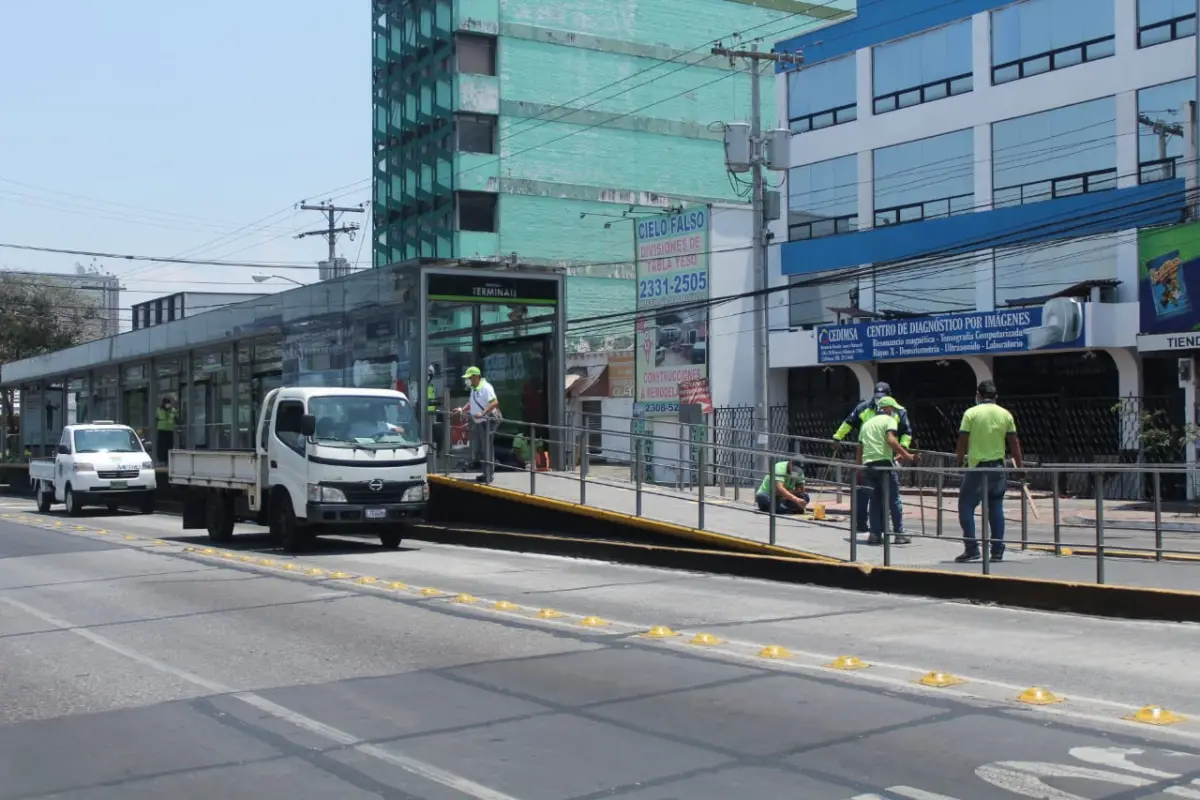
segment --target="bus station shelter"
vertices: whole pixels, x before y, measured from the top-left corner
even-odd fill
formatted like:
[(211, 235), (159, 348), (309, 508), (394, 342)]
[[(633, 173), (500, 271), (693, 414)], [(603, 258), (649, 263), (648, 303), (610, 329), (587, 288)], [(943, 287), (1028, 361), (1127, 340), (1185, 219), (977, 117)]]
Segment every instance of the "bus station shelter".
[[(400, 389), (420, 412), (425, 409), (432, 366), (434, 393), (446, 408), (465, 404), (468, 389), (461, 377), (468, 366), (478, 366), (496, 387), (506, 418), (562, 426), (565, 413), (565, 281), (562, 273), (541, 268), (455, 260), (421, 260), (377, 268), (268, 295), (0, 366), (0, 388), (19, 392), (20, 431), (0, 438), (0, 462), (52, 455), (65, 424), (103, 419), (129, 424), (154, 446), (155, 408), (169, 395), (178, 405), (175, 448), (251, 449), (262, 398), (278, 386), (334, 386)], [(152, 453), (163, 462), (167, 454)]]

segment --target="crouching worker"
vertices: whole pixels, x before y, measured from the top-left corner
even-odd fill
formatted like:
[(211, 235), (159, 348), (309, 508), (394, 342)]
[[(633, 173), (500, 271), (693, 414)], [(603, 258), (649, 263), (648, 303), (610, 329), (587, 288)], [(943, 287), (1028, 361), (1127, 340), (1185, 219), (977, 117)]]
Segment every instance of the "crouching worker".
[(810, 501), (810, 497), (805, 491), (805, 477), (800, 459), (792, 459), (775, 463), (772, 475), (765, 476), (756, 494), (756, 503), (760, 511), (769, 512), (771, 501), (771, 483), (773, 478), (775, 484), (776, 514), (799, 514), (805, 510)]

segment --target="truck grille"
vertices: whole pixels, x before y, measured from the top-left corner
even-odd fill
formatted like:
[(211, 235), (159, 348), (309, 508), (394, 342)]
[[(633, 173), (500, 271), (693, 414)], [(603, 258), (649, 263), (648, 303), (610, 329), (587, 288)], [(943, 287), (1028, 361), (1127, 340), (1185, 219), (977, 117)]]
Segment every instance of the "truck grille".
[(385, 481), (380, 491), (372, 491), (367, 482), (334, 482), (323, 484), (332, 488), (340, 489), (345, 495), (348, 503), (363, 504), (381, 504), (401, 502), (405, 491), (414, 486), (419, 486), (420, 482), (391, 482)]
[(107, 470), (96, 472), (99, 479), (135, 479), (139, 477), (140, 473), (138, 470)]

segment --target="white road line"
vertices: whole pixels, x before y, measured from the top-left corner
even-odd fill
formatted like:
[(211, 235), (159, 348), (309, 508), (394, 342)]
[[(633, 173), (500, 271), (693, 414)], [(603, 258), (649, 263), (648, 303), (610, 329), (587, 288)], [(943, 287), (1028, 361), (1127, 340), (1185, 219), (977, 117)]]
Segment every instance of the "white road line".
[(519, 800), (514, 797), (471, 780), (386, 748), (365, 742), (359, 737), (311, 718), (280, 705), (253, 692), (242, 692), (183, 669), (176, 667), (87, 629), (82, 628), (47, 612), (12, 598), (0, 597), (0, 601), (67, 632), (71, 633), (143, 665), (193, 684), (213, 694), (227, 695), (285, 722), (323, 737), (336, 744), (351, 748), (363, 754), (400, 768), (409, 773), (450, 788), (476, 800)]

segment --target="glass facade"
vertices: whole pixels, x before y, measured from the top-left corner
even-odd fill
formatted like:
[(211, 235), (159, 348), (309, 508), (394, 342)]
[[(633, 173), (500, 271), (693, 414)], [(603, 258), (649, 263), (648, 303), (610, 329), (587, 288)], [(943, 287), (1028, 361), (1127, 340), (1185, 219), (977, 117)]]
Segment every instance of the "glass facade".
[[(453, 0), (373, 0), (373, 57), (374, 265), (379, 266), (424, 257), (452, 257), (455, 212), (454, 205), (453, 154), (455, 136), (453, 102), (456, 44), (453, 28)], [(474, 47), (463, 59), (471, 63), (480, 60)]]
[(969, 18), (959, 22), (876, 47), (872, 52), (874, 113), (880, 114), (972, 91), (972, 23)]
[(1085, 12), (1079, 0), (1028, 0), (991, 12), (992, 43), (992, 80), (996, 85), (1111, 56), (1115, 53), (1115, 0), (1087, 0)]
[(1053, 294), (1083, 281), (1113, 279), (1117, 277), (1118, 247), (1121, 237), (1116, 233), (1081, 239), (998, 250), (995, 254), (995, 302), (998, 308), (1014, 300), (1043, 297)]
[(1189, 36), (1196, 35), (1197, 15), (1197, 0), (1138, 0), (1138, 47), (1147, 47)]
[(797, 167), (789, 170), (788, 185), (789, 189), (788, 210), (789, 240), (809, 239), (849, 232), (857, 229), (858, 203), (857, 155), (851, 155), (831, 160)]
[(1109, 97), (995, 123), (992, 127), (994, 204), (998, 208), (1117, 188), (1117, 174), (1115, 98)]
[(790, 127), (793, 132), (801, 133), (857, 120), (857, 72), (855, 55), (846, 56), (815, 64), (792, 72), (788, 77), (788, 112)]
[(874, 151), (874, 223), (876, 227), (940, 218), (972, 211), (974, 206), (974, 134), (971, 128)]
[(1185, 132), (1184, 125), (1186, 102), (1196, 99), (1196, 80), (1193, 78), (1143, 89), (1138, 92), (1138, 139), (1139, 181), (1145, 183), (1181, 177), (1178, 173), (1178, 163), (1185, 151)]
[(988, 254), (974, 253), (962, 256), (938, 258), (916, 262), (905, 262), (883, 265), (875, 269), (875, 310), (882, 312), (898, 312), (904, 314), (942, 314), (974, 310), (976, 298), (976, 278), (982, 270), (991, 271), (991, 260)]
[(827, 272), (790, 278), (789, 295), (789, 324), (794, 327), (809, 327), (819, 324), (835, 321), (836, 313), (830, 309), (858, 307), (858, 279), (836, 281), (836, 272)]

